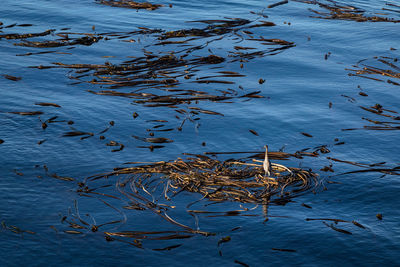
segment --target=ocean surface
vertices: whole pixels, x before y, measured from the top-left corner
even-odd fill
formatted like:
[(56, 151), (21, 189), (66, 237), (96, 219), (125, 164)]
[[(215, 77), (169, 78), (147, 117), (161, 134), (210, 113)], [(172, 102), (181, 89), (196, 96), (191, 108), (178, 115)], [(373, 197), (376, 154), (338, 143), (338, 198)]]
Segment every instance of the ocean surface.
[[(400, 170), (400, 107), (400, 65), (398, 61), (400, 46), (400, 2), (377, 0), (331, 2), (293, 1), (270, 8), (276, 1), (159, 1), (163, 6), (154, 10), (117, 7), (96, 1), (2, 0), (0, 8), (0, 210), (0, 266), (161, 266), (267, 266), (271, 265), (332, 266), (398, 265), (400, 253)], [(90, 181), (89, 177), (131, 165), (124, 163), (170, 161), (188, 157), (185, 153), (202, 155), (206, 152), (254, 152), (249, 153), (206, 155), (219, 160), (239, 160), (264, 151), (266, 143), (272, 152), (286, 152), (293, 155), (285, 160), (271, 159), (272, 163), (310, 170), (318, 175), (318, 186), (281, 204), (261, 205), (231, 201), (216, 202), (184, 189), (169, 200), (159, 191), (140, 193), (149, 202), (164, 205), (172, 222), (149, 209), (127, 209), (130, 201), (117, 190), (122, 175)], [(141, 60), (144, 65), (163, 56), (176, 59), (177, 66), (156, 64), (134, 73), (113, 76), (108, 73), (95, 74), (94, 66), (127, 66)], [(169, 94), (192, 97), (179, 89), (231, 98), (223, 101), (196, 100), (163, 105), (146, 102), (149, 96)], [(386, 20), (339, 19), (344, 10), (368, 19), (377, 16)], [(179, 224), (211, 234), (182, 233)], [(137, 231), (135, 238), (120, 234), (128, 231)], [(161, 138), (162, 143), (152, 143), (146, 138)], [(86, 185), (97, 190), (81, 191)]]

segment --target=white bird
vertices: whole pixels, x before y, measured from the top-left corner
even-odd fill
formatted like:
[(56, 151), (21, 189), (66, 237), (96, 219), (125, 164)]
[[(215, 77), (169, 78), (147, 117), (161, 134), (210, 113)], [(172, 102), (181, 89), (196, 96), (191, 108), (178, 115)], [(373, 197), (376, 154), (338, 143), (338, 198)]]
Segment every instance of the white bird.
[(263, 167), (265, 172), (265, 175), (269, 177), (270, 176), (272, 171), (271, 166), (271, 164), (268, 157), (268, 145), (266, 145), (264, 146), (266, 150), (265, 154), (265, 158), (263, 163)]

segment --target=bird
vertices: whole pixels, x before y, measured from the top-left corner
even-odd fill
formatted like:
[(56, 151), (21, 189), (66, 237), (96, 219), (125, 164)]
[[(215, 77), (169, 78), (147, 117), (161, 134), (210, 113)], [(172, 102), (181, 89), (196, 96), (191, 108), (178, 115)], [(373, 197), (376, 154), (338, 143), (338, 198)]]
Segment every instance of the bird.
[(264, 146), (266, 150), (265, 154), (265, 158), (263, 163), (263, 167), (265, 172), (265, 175), (269, 177), (270, 176), (272, 171), (271, 166), (271, 164), (268, 157), (268, 145), (266, 145)]

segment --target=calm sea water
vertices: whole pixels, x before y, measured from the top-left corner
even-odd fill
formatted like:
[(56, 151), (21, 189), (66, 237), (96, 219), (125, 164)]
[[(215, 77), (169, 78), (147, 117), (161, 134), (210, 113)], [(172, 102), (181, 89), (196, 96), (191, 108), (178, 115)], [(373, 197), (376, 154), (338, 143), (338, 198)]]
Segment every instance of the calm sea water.
[[(186, 122), (181, 131), (156, 132), (156, 136), (174, 139), (163, 148), (152, 151), (137, 146), (149, 145), (131, 136), (148, 136), (147, 129), (157, 124), (148, 120), (168, 120), (167, 127), (178, 128), (181, 122), (173, 108), (147, 107), (134, 103), (128, 98), (90, 94), (87, 90), (101, 90), (100, 86), (87, 83), (74, 84), (73, 72), (63, 68), (41, 69), (28, 67), (60, 62), (68, 64), (102, 64), (107, 61), (115, 65), (143, 54), (143, 48), (156, 54), (177, 50), (177, 45), (154, 46), (158, 39), (153, 35), (135, 36), (135, 42), (124, 42), (131, 38), (102, 40), (90, 46), (79, 45), (50, 48), (34, 48), (14, 45), (22, 40), (0, 39), (0, 74), (21, 77), (17, 82), (0, 75), (0, 139), (5, 140), (0, 146), (0, 222), (0, 262), (1, 266), (40, 265), (131, 265), (146, 266), (167, 265), (174, 266), (237, 265), (234, 260), (253, 266), (280, 265), (397, 265), (400, 252), (399, 177), (395, 175), (373, 172), (338, 175), (363, 168), (334, 161), (326, 157), (367, 164), (386, 162), (380, 167), (390, 169), (400, 165), (399, 153), (400, 145), (398, 130), (385, 131), (362, 129), (351, 131), (341, 130), (374, 125), (362, 118), (393, 122), (390, 117), (383, 117), (359, 108), (380, 104), (386, 109), (399, 112), (399, 85), (347, 75), (359, 60), (367, 59), (366, 64), (384, 68), (374, 57), (399, 57), (400, 32), (398, 23), (382, 22), (361, 22), (313, 18), (309, 8), (320, 10), (315, 5), (293, 2), (270, 9), (266, 8), (272, 1), (159, 1), (166, 6), (153, 11), (118, 8), (98, 4), (91, 0), (69, 1), (24, 0), (16, 1), (3, 0), (0, 9), (0, 20), (5, 26), (17, 23), (14, 27), (1, 29), (1, 34), (42, 32), (49, 29), (80, 33), (132, 32), (141, 27), (166, 30), (186, 29), (205, 26), (191, 21), (235, 18), (272, 21), (276, 26), (250, 29), (255, 36), (294, 42), (295, 46), (274, 55), (267, 55), (242, 62), (224, 62), (224, 70), (239, 72), (247, 76), (231, 79), (235, 84), (205, 84), (187, 83), (180, 86), (201, 90), (212, 87), (220, 90), (244, 88), (245, 92), (259, 91), (265, 97), (231, 103), (203, 102), (196, 106), (217, 112), (225, 116), (202, 114), (198, 123)], [(326, 144), (331, 153), (281, 162), (287, 166), (309, 168), (317, 172), (326, 187), (303, 195), (283, 206), (269, 206), (270, 217), (266, 222), (261, 206), (252, 211), (250, 216), (206, 217), (193, 218), (187, 213), (186, 205), (202, 197), (196, 194), (183, 193), (174, 201), (176, 207), (169, 215), (178, 221), (195, 228), (197, 218), (199, 229), (217, 234), (213, 236), (195, 236), (188, 239), (164, 241), (143, 241), (144, 250), (123, 242), (106, 242), (103, 231), (152, 231), (177, 230), (174, 226), (154, 214), (121, 209), (125, 203), (110, 200), (121, 213), (95, 198), (82, 197), (76, 193), (77, 183), (91, 175), (108, 171), (130, 161), (167, 161), (182, 157), (182, 153), (201, 153), (209, 151), (261, 151), (266, 143), (274, 152), (282, 148), (289, 153)], [(66, 122), (52, 123), (44, 130), (41, 122), (55, 116), (61, 121), (73, 121), (76, 130), (98, 133), (114, 121), (115, 125), (104, 134), (108, 139), (125, 144), (123, 151), (115, 152), (96, 136), (83, 140), (78, 137), (61, 137), (72, 128)], [(61, 219), (77, 213), (76, 205), (82, 218), (96, 225), (125, 218), (125, 222), (106, 226), (99, 232), (84, 230), (82, 235), (68, 234), (68, 225)], [(377, 13), (400, 20), (400, 8), (385, 5), (386, 1), (348, 1), (341, 4), (357, 6), (367, 11), (368, 17)], [(198, 56), (209, 55), (208, 48), (216, 55), (226, 57), (234, 46), (250, 46), (233, 35), (207, 45), (206, 49), (193, 53)], [(305, 218), (328, 218), (360, 222), (365, 229), (350, 223), (339, 223), (333, 226), (353, 233), (349, 234), (336, 231), (319, 220), (309, 221)], [(239, 203), (223, 203), (209, 206), (214, 212), (240, 209)], [(52, 178), (45, 173), (44, 165), (49, 169), (47, 173), (76, 178), (71, 182)], [(215, 69), (199, 66), (198, 76), (215, 75)], [(23, 116), (8, 112), (43, 111), (41, 116)], [(37, 102), (57, 103), (62, 108), (37, 106)], [(182, 246), (169, 250), (152, 250), (178, 244)], [(230, 235), (231, 241), (217, 245), (220, 239)], [(59, 53), (21, 55), (52, 50)], [(13, 226), (33, 232), (15, 233)], [(331, 164), (334, 173), (319, 170)], [(36, 39), (41, 41), (58, 37), (53, 35)], [(269, 18), (263, 18), (250, 12), (262, 13)], [(113, 187), (101, 192), (113, 194)], [(289, 249), (294, 251), (278, 251), (271, 248)], [(258, 136), (249, 133), (250, 128), (257, 132)], [(34, 24), (23, 28), (17, 24)], [(378, 220), (376, 214), (382, 214), (384, 219)], [(368, 96), (359, 95), (360, 88)], [(390, 8), (398, 11), (386, 11), (381, 8)], [(131, 116), (135, 112), (140, 115), (135, 119)], [(265, 79), (265, 83), (259, 84), (259, 78)], [(233, 157), (221, 155), (221, 160)], [(193, 209), (205, 208), (194, 204)]]

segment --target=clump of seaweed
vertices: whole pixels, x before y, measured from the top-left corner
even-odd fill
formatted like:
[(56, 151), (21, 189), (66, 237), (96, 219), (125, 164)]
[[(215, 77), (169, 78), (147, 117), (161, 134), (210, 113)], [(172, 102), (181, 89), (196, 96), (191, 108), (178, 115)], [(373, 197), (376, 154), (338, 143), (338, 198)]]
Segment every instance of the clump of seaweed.
[(307, 0), (295, 0), (293, 1), (309, 4), (317, 5), (322, 8), (329, 11), (329, 13), (310, 9), (308, 10), (320, 16), (315, 16), (315, 18), (327, 19), (338, 20), (347, 20), (361, 22), (391, 22), (396, 23), (400, 22), (400, 21), (393, 18), (390, 18), (378, 16), (369, 16), (365, 15), (366, 11), (362, 9), (352, 5), (348, 5), (340, 4), (337, 2), (332, 0), (328, 0), (324, 3), (319, 1), (311, 0), (313, 1)]
[(137, 2), (129, 0), (96, 0), (97, 3), (114, 7), (118, 7), (135, 9), (139, 9), (154, 10), (164, 6), (160, 4), (154, 4), (147, 2)]

